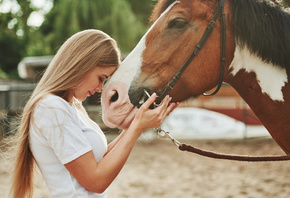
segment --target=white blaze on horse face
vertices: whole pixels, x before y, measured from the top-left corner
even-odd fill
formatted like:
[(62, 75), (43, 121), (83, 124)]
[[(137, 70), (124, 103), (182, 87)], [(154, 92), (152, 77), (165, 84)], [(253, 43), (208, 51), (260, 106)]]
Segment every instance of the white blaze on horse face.
[(176, 1), (166, 9), (156, 21), (142, 38), (131, 53), (125, 59), (114, 73), (110, 79), (104, 87), (101, 99), (102, 107), (102, 112), (104, 123), (108, 126), (112, 128), (117, 127), (123, 129), (127, 128), (133, 120), (137, 110), (137, 107), (134, 107), (131, 103), (128, 94), (128, 90), (134, 78), (137, 74), (141, 72), (141, 68), (143, 60), (142, 57), (144, 51), (146, 47), (146, 36), (165, 13), (166, 13), (179, 1)]
[(235, 51), (233, 60), (230, 66), (233, 70), (232, 73), (235, 77), (239, 70), (243, 69), (247, 72), (254, 72), (256, 75), (257, 81), (261, 88), (262, 92), (267, 94), (271, 99), (283, 102), (284, 100), (282, 89), (285, 85), (288, 80), (286, 69), (280, 67), (264, 61), (259, 57), (249, 51), (247, 47), (242, 48), (237, 44)]
[(146, 47), (146, 37), (147, 35), (155, 25), (160, 18), (164, 15), (177, 3), (180, 1), (176, 1), (170, 5), (160, 16), (153, 24), (150, 28), (141, 39), (134, 49), (133, 50), (125, 59), (121, 64), (108, 83), (110, 84), (113, 83), (118, 82), (116, 83), (122, 82), (127, 87), (129, 87), (134, 77), (135, 76), (142, 71), (140, 70), (142, 63), (142, 54)]

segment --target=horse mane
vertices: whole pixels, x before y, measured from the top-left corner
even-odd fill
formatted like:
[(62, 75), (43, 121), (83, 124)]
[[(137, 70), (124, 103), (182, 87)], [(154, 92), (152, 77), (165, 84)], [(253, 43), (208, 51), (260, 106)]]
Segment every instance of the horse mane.
[[(271, 5), (264, 0), (230, 0), (230, 26), (235, 37), (237, 43), (243, 47), (245, 46), (249, 48), (250, 52), (260, 57), (264, 61), (290, 70), (290, 15), (284, 11), (278, 6)], [(150, 18), (151, 23), (157, 20), (160, 15), (165, 11), (167, 7), (177, 0), (159, 0), (155, 6)]]
[(230, 25), (236, 41), (239, 45), (248, 47), (251, 52), (259, 56), (264, 61), (290, 70), (290, 15), (277, 6), (273, 6), (264, 1), (254, 0), (230, 0)]
[(155, 6), (153, 11), (150, 17), (150, 23), (151, 23), (157, 20), (158, 18), (167, 8), (168, 7), (174, 2), (178, 0), (159, 0)]

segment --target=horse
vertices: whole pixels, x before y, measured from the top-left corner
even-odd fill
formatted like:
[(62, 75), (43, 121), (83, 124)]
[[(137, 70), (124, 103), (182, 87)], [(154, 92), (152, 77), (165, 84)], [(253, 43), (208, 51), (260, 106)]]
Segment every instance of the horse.
[(217, 86), (217, 92), (222, 82), (230, 84), (250, 107), (277, 143), (286, 154), (290, 154), (290, 86), (289, 82), (290, 62), (290, 15), (280, 7), (270, 4), (266, 1), (255, 0), (159, 0), (154, 7), (151, 17), (152, 25), (129, 55), (124, 59), (119, 67), (104, 86), (101, 100), (103, 121), (108, 127), (126, 129), (130, 124), (139, 106), (146, 100), (145, 95), (149, 95), (155, 92), (158, 96), (169, 94), (172, 98), (172, 102), (183, 101), (189, 98), (196, 98)]

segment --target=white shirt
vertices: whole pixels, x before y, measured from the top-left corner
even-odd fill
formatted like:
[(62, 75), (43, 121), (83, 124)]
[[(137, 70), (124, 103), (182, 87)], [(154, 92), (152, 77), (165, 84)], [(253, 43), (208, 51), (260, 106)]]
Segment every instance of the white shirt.
[(105, 136), (97, 124), (90, 119), (83, 113), (76, 109), (74, 105), (70, 106), (68, 102), (57, 96), (53, 95), (49, 95), (37, 103), (33, 116), (34, 124), (31, 124), (30, 131), (30, 148), (46, 182), (50, 191), (51, 196), (55, 198), (107, 198), (106, 190), (104, 193), (100, 194), (88, 191), (82, 186), (78, 182), (63, 165), (76, 159), (82, 155), (92, 150), (97, 161), (101, 160), (107, 150), (107, 141)]

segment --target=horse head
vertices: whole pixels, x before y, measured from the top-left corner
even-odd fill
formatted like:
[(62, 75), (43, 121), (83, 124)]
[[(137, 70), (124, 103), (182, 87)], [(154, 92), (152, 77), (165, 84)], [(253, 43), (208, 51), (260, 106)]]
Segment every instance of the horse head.
[[(171, 1), (173, 0), (162, 0), (157, 3), (151, 16), (151, 18), (154, 23), (141, 39), (134, 49), (124, 60), (105, 86), (102, 97), (103, 120), (107, 126), (112, 127), (126, 128), (132, 120), (137, 107), (144, 101), (144, 90), (151, 94), (155, 91), (159, 96), (163, 89), (171, 79), (179, 70), (183, 64), (194, 50), (212, 19), (218, 5), (218, 1), (210, 0), (205, 1), (189, 0)], [(172, 90), (167, 93), (174, 99), (171, 101), (182, 101), (191, 97), (196, 97), (206, 91), (211, 89), (217, 85), (219, 79), (220, 71), (221, 26), (219, 22), (216, 22), (213, 32), (204, 45), (203, 48), (189, 65)], [(226, 65), (228, 68), (229, 62)], [(229, 47), (228, 49), (234, 49)]]

